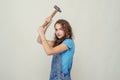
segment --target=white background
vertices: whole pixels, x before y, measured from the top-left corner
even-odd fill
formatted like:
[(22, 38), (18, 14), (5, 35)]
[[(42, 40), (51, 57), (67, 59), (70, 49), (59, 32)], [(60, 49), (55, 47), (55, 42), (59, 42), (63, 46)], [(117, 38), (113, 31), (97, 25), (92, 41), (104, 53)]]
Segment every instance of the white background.
[(63, 13), (57, 13), (53, 20), (53, 22), (48, 30), (46, 34), (47, 39), (52, 39), (54, 36), (54, 30), (53, 25), (57, 19), (62, 18), (63, 18), (69, 21), (73, 29), (75, 45), (75, 52), (73, 65), (71, 73), (72, 79), (73, 80), (120, 80), (120, 25), (120, 0), (0, 0), (0, 80), (48, 80), (49, 78), (51, 63), (51, 56), (47, 56), (42, 46), (37, 43), (36, 40), (38, 35), (37, 30), (39, 26), (43, 24), (45, 18), (51, 14), (54, 10), (53, 6), (56, 4), (57, 5), (61, 8), (62, 12)]

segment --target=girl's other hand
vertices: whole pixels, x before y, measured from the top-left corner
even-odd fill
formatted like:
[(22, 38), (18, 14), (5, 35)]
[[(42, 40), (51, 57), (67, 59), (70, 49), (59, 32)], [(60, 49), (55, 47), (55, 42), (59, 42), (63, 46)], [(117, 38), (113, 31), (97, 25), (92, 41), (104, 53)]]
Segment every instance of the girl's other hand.
[(46, 18), (45, 21), (47, 24), (45, 27), (47, 28), (51, 23), (52, 21), (52, 17), (50, 16)]
[(48, 24), (52, 21), (52, 17), (50, 16), (46, 18), (45, 22), (49, 23)]

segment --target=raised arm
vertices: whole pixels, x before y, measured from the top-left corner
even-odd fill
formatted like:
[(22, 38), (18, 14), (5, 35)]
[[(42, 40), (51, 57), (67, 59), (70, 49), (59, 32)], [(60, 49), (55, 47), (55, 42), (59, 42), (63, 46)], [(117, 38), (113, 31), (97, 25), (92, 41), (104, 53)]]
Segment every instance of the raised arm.
[[(47, 29), (51, 23), (52, 19), (50, 15), (49, 17), (47, 17), (45, 21), (47, 24), (48, 25), (41, 26), (39, 27), (38, 32), (39, 32), (40, 27), (43, 27), (44, 29), (44, 34), (45, 34)], [(37, 41), (39, 44), (42, 44), (41, 38), (40, 34), (38, 34)], [(51, 46), (53, 46), (54, 42), (55, 41), (47, 40), (48, 44)]]
[[(55, 47), (52, 47), (46, 39), (44, 32), (44, 28), (42, 27), (39, 28), (39, 32), (41, 39), (41, 40), (43, 47), (46, 52), (47, 55), (52, 55), (60, 53), (68, 49), (68, 48), (65, 44), (61, 44)], [(51, 41), (51, 43), (52, 43), (52, 42)]]

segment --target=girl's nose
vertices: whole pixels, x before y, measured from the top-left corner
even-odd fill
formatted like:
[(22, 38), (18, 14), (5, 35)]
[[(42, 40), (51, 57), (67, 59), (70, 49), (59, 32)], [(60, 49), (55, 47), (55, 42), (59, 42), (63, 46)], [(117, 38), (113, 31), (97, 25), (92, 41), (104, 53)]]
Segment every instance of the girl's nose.
[(59, 31), (56, 31), (56, 33), (59, 33)]

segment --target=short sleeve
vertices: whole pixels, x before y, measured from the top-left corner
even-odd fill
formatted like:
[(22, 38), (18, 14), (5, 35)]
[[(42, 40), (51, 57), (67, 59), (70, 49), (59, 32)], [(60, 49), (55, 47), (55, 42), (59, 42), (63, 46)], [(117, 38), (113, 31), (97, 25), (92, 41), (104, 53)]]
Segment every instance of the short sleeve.
[(63, 44), (67, 45), (68, 48), (72, 48), (73, 44), (73, 40), (69, 39), (65, 39), (63, 42)]

